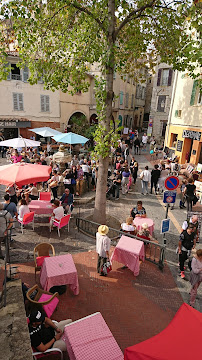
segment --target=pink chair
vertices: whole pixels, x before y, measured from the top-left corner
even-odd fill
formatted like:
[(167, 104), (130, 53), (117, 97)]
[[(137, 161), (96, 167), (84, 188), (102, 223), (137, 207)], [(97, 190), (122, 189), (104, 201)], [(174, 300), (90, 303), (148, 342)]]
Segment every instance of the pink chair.
[(33, 231), (34, 229), (34, 214), (36, 213), (32, 212), (29, 212), (31, 213), (28, 213), (23, 216), (23, 220), (22, 221), (18, 219), (18, 221), (21, 225), (21, 230), (23, 235), (23, 226), (27, 224), (32, 223)]
[[(68, 225), (68, 232), (69, 230), (69, 223), (71, 215), (72, 214), (67, 214), (69, 215), (64, 215), (66, 216), (62, 217), (60, 221), (54, 220), (53, 221), (53, 225), (57, 227), (58, 231), (58, 235), (60, 238), (60, 229), (65, 226)], [(51, 231), (51, 223), (50, 225), (50, 233)]]
[(39, 200), (41, 200), (50, 202), (51, 200), (51, 192), (40, 192), (39, 195)]

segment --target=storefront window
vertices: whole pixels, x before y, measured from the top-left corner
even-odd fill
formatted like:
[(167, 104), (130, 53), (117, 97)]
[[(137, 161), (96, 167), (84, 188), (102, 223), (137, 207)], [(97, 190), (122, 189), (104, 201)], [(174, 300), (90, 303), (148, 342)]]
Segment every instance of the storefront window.
[(171, 138), (170, 147), (175, 148), (176, 148), (178, 136), (178, 134), (176, 134), (172, 133), (171, 136)]

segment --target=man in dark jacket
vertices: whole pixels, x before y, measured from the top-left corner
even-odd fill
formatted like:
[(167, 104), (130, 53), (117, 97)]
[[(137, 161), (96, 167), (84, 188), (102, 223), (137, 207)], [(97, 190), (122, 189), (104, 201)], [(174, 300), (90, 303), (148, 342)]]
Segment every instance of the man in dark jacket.
[(196, 239), (195, 228), (194, 224), (190, 223), (185, 231), (184, 229), (183, 231), (180, 235), (180, 237), (178, 247), (179, 260), (180, 268), (180, 275), (182, 279), (185, 279), (184, 268), (184, 264), (190, 254), (191, 250), (195, 248), (196, 243)]
[(60, 197), (61, 204), (68, 214), (69, 210), (71, 212), (73, 209), (73, 194), (71, 194), (69, 189), (67, 187), (65, 190), (65, 194), (64, 192), (61, 198)]
[(155, 189), (155, 194), (157, 194), (157, 186), (158, 180), (160, 176), (160, 170), (158, 169), (158, 165), (156, 165), (158, 164), (154, 165), (154, 168), (151, 173), (151, 195), (152, 193), (153, 185)]

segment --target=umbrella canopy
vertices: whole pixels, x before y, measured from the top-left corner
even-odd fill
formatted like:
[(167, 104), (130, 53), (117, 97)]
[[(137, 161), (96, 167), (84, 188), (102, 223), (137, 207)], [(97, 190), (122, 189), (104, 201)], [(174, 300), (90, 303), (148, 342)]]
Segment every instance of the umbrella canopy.
[(180, 308), (171, 322), (161, 333), (151, 338), (136, 345), (126, 348), (124, 354), (124, 360), (177, 360), (181, 359), (185, 360), (196, 359), (201, 359), (201, 343), (202, 321), (202, 314), (188, 305), (184, 303)]
[(70, 144), (85, 144), (89, 139), (86, 138), (86, 137), (70, 132), (68, 133), (52, 136), (55, 141)]
[(34, 164), (24, 163), (13, 163), (15, 164), (3, 165), (5, 166), (0, 166), (0, 184), (9, 186), (15, 184), (19, 186), (25, 185), (30, 183), (41, 182), (48, 180), (50, 176), (51, 170), (52, 170), (50, 166)]
[(39, 128), (31, 129), (28, 130), (36, 133), (44, 137), (51, 137), (55, 135), (61, 135), (62, 133), (56, 130), (49, 127), (43, 127)]
[(0, 142), (0, 146), (4, 146), (16, 148), (29, 147), (33, 147), (40, 146), (40, 142), (38, 141), (33, 141), (33, 140), (20, 137), (19, 138), (15, 138), (6, 140)]

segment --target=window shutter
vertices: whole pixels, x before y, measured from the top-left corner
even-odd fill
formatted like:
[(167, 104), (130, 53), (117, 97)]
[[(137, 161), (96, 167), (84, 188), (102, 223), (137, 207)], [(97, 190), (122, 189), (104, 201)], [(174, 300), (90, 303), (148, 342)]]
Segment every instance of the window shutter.
[(19, 111), (23, 111), (24, 110), (23, 103), (23, 94), (18, 94), (18, 109)]
[[(11, 70), (7, 76), (7, 80), (11, 80)], [(9, 67), (10, 65), (10, 63), (8, 63), (7, 62), (6, 67)]]
[(169, 69), (168, 83), (168, 86), (171, 86), (172, 80), (172, 76), (173, 70), (171, 69)]
[(175, 110), (175, 117), (178, 117), (178, 110)]
[(192, 91), (190, 102), (190, 105), (193, 106), (195, 102), (196, 91), (197, 89), (198, 81), (196, 80), (194, 80)]
[(120, 105), (123, 105), (123, 92), (121, 90), (120, 95)]
[(160, 86), (161, 82), (161, 77), (162, 69), (159, 69), (158, 72), (157, 82), (157, 86)]
[(27, 66), (25, 66), (23, 70), (23, 81), (26, 82), (28, 81), (29, 74), (29, 70)]
[(18, 94), (17, 93), (13, 93), (13, 108), (14, 110), (18, 110), (18, 95), (17, 97)]
[(49, 96), (45, 96), (45, 108), (48, 113), (50, 110), (49, 100)]
[(44, 95), (41, 95), (41, 111), (44, 112), (45, 110), (45, 102)]

